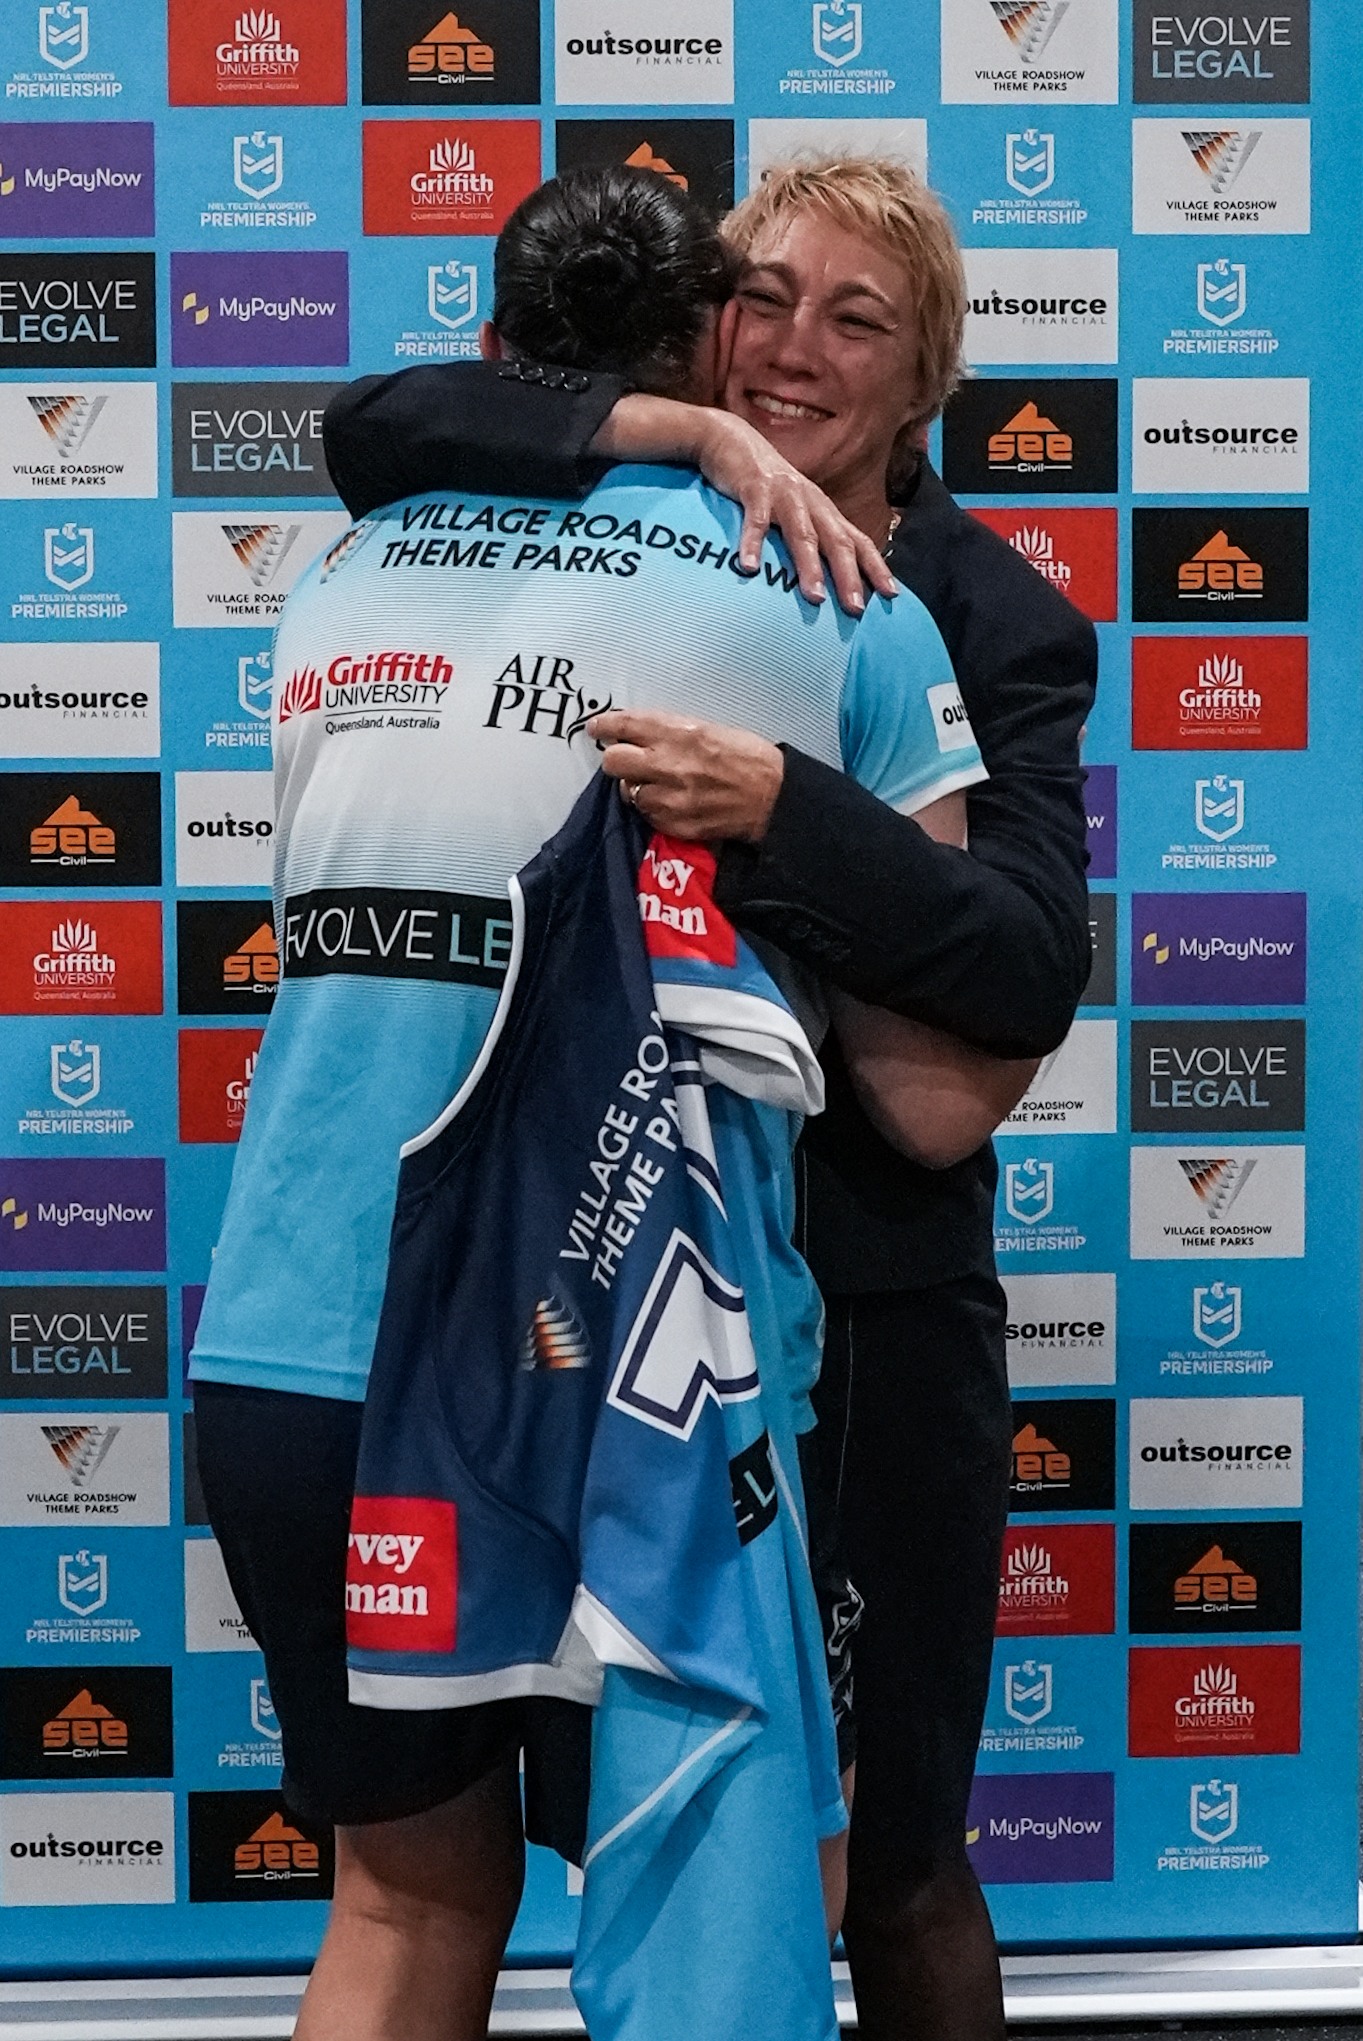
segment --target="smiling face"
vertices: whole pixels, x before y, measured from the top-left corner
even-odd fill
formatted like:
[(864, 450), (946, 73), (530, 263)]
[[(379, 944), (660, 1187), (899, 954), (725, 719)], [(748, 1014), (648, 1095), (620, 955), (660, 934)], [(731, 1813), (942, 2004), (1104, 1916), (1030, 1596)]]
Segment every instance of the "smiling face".
[(747, 420), (859, 523), (884, 517), (886, 471), (898, 433), (919, 411), (914, 384), (918, 349), (913, 291), (908, 269), (895, 255), (817, 211), (787, 214), (760, 233), (749, 249), (736, 295), (738, 307), (725, 399), (726, 408)]

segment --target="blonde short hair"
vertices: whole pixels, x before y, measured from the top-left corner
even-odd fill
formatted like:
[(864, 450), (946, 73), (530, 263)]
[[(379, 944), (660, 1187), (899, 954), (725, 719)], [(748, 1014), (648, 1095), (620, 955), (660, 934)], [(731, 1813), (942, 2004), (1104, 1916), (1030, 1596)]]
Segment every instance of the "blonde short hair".
[(756, 190), (737, 205), (720, 227), (727, 244), (739, 255), (746, 257), (760, 236), (800, 212), (819, 211), (838, 226), (863, 236), (907, 267), (916, 296), (915, 416), (906, 431), (920, 429), (937, 416), (961, 378), (966, 292), (963, 262), (955, 230), (943, 202), (911, 169), (893, 158), (835, 155), (797, 159), (769, 170)]

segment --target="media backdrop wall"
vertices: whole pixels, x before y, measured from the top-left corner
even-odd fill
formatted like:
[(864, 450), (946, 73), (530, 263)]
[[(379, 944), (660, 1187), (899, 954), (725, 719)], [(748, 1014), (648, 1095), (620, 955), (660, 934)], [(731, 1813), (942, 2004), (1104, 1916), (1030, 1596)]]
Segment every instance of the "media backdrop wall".
[[(518, 199), (557, 163), (646, 162), (722, 206), (770, 161), (809, 144), (887, 147), (929, 164), (968, 245), (973, 364), (939, 446), (946, 482), (1099, 626), (1103, 679), (1089, 735), (1095, 969), (1083, 1018), (1000, 1137), (999, 1257), (1011, 1300), (1017, 1511), (1005, 1554), (1000, 1644), (968, 1841), (1006, 1939), (1347, 1937), (1356, 1925), (1357, 1021), (1359, 1002), (1358, 52), (1351, 10), (1294, 0), (848, 0), (433, 0), (63, 0), (11, 0), (0, 19), (0, 1029), (0, 1775), (0, 1961), (11, 1968), (301, 1962), (321, 1929), (330, 1846), (281, 1807), (277, 1724), (195, 1491), (182, 1372), (278, 965), (268, 905), (270, 628), (300, 568), (345, 526), (320, 461), (318, 416), (347, 375), (470, 356), (489, 301), (492, 237)], [(573, 1926), (561, 1867), (539, 1858), (516, 1949), (562, 1952)]]

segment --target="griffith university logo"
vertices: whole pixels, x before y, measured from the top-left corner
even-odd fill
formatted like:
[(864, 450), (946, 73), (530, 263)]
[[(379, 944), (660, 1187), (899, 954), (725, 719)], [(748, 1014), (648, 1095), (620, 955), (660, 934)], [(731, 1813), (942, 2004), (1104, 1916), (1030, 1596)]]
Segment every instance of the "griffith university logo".
[(1182, 132), (1183, 139), (1198, 168), (1207, 179), (1214, 194), (1220, 196), (1237, 182), (1262, 137), (1262, 130), (1208, 129)]
[(1000, 1586), (1000, 1603), (1003, 1610), (1011, 1614), (1034, 1614), (1061, 1609), (1069, 1598), (1070, 1580), (1055, 1571), (1050, 1550), (1043, 1543), (1024, 1543), (1016, 1546), (1008, 1553)]
[(410, 46), (407, 55), (407, 73), (409, 82), (457, 88), (470, 79), (491, 82), (495, 75), (495, 49), (472, 28), (461, 23), (455, 13), (449, 11), (417, 42)]
[(413, 207), (441, 208), (466, 206), (482, 212), (495, 193), (494, 180), (490, 175), (479, 170), (474, 149), (466, 140), (445, 138), (430, 146), (426, 171), (414, 171), (409, 179)]
[(1021, 526), (1011, 535), (1008, 542), (1028, 563), (1062, 593), (1068, 596), (1072, 580), (1072, 567), (1056, 554), (1053, 535), (1041, 526)]
[(420, 709), (429, 712), (417, 727), (434, 727), (453, 675), (453, 664), (440, 653), (387, 650), (354, 655), (340, 654), (329, 663), (324, 676), (314, 665), (295, 671), (279, 693), (279, 720), (281, 727), (298, 716), (324, 708), (329, 716), (368, 715), (383, 709)]
[(116, 961), (112, 954), (101, 951), (97, 930), (91, 923), (82, 919), (69, 919), (59, 923), (51, 932), (49, 950), (37, 952), (32, 959), (35, 989), (46, 993), (112, 991), (115, 985)]
[(301, 58), (300, 48), (286, 39), (279, 14), (267, 8), (249, 8), (237, 14), (233, 38), (218, 44), (215, 53), (218, 84), (238, 84), (258, 87), (270, 81), (291, 81), (297, 79)]
[(72, 0), (57, 0), (55, 5), (44, 5), (39, 8), (39, 54), (44, 62), (56, 70), (70, 70), (86, 61), (89, 54), (89, 11), (87, 5), (75, 5)]
[(1193, 1191), (1215, 1222), (1224, 1218), (1240, 1196), (1257, 1165), (1255, 1157), (1222, 1158), (1179, 1158), (1179, 1166)]
[(1038, 63), (1069, 9), (1070, 0), (990, 0), (991, 9), (1022, 64), (1030, 66)]
[(1225, 1664), (1208, 1664), (1195, 1671), (1191, 1694), (1178, 1696), (1173, 1707), (1179, 1723), (1191, 1726), (1250, 1726), (1257, 1712), (1253, 1698), (1240, 1694), (1237, 1674)]
[(109, 400), (104, 396), (93, 397), (72, 393), (29, 394), (27, 400), (39, 424), (52, 444), (60, 461), (72, 461), (85, 443)]

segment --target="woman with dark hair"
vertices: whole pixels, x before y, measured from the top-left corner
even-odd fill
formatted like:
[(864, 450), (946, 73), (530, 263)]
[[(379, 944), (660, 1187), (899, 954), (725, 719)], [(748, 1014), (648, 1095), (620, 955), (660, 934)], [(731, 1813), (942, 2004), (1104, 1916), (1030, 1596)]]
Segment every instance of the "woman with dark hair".
[[(1090, 967), (1079, 737), (1093, 699), (1097, 660), (1093, 629), (1007, 545), (956, 507), (923, 453), (928, 426), (958, 374), (964, 292), (959, 253), (941, 205), (899, 165), (851, 159), (774, 172), (739, 212), (731, 240), (741, 261), (736, 306), (720, 322), (725, 401), (738, 416), (668, 404), (595, 372), (577, 395), (544, 386), (537, 367), (440, 366), (357, 384), (334, 401), (326, 420), (328, 458), (339, 492), (355, 515), (427, 482), (581, 494), (605, 458), (690, 460), (747, 506), (750, 540), (790, 480), (784, 456), (824, 486), (939, 622), (991, 777), (968, 794), (969, 854), (941, 842), (793, 747), (669, 718), (604, 718), (605, 762), (660, 828), (720, 842), (716, 898), (743, 931), (767, 937), (861, 1006), (855, 1019), (903, 1109), (897, 1121), (852, 1073), (835, 1038), (826, 1056), (830, 1107), (805, 1136), (800, 1243), (830, 1307), (819, 1451), (851, 1572), (867, 1603), (854, 1654), (860, 1744), (845, 1932), (865, 2041), (996, 2041), (1003, 2031), (999, 1970), (987, 1912), (965, 1852), (966, 1807), (988, 1683), (1010, 1435), (1001, 1296), (992, 1265), (991, 1204), (997, 1169), (987, 1139), (1016, 1081), (1016, 1063), (1056, 1049), (1069, 1027)], [(793, 550), (808, 541), (814, 494), (792, 504), (781, 526)]]

